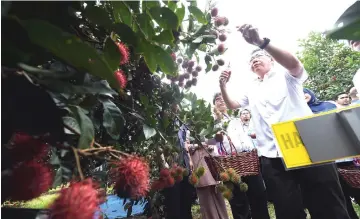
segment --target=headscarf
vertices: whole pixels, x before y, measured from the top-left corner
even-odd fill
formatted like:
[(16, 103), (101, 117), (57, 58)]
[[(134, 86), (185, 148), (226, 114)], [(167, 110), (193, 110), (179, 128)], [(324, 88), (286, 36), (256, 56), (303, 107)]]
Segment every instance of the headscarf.
[(329, 102), (321, 101), (318, 100), (315, 95), (314, 92), (306, 88), (304, 88), (303, 91), (311, 96), (311, 98), (309, 102), (307, 103), (310, 108), (311, 108), (312, 112), (316, 114), (322, 112), (328, 111), (337, 108), (335, 104)]

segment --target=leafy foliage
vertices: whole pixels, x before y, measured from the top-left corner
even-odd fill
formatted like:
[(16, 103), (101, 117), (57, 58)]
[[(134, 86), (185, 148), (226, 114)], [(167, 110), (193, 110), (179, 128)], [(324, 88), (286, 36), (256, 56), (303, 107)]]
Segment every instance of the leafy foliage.
[(306, 82), (306, 86), (313, 90), (322, 100), (331, 100), (336, 93), (342, 92), (353, 86), (352, 81), (353, 76), (359, 67), (360, 65), (360, 54), (354, 51), (348, 46), (335, 40), (329, 39), (319, 33), (311, 32), (307, 38), (299, 41), (301, 49), (298, 55), (308, 73), (309, 73), (310, 79)]
[[(191, 123), (192, 127), (200, 137), (209, 137), (213, 132), (214, 123), (209, 104), (175, 83), (173, 79), (178, 77), (181, 67), (173, 57), (174, 53), (185, 59), (199, 61), (199, 53), (206, 52), (207, 73), (218, 55), (215, 51), (218, 27), (214, 26), (209, 9), (204, 12), (197, 7), (196, 2), (154, 1), (104, 1), (99, 4), (94, 2), (4, 2), (2, 17), (2, 24), (7, 31), (3, 34), (2, 84), (9, 84), (4, 93), (8, 100), (6, 104), (7, 120), (1, 126), (9, 133), (3, 141), (4, 145), (15, 131), (29, 132), (37, 128), (35, 135), (49, 134), (55, 136), (49, 144), (53, 146), (47, 161), (53, 165), (56, 174), (54, 187), (82, 174), (76, 166), (76, 155), (80, 154), (80, 162), (84, 175), (100, 178), (107, 183), (107, 172), (106, 161), (111, 157), (88, 153), (97, 145), (113, 145), (116, 149), (125, 153), (136, 153), (147, 158), (152, 166), (153, 175), (156, 175), (161, 162), (160, 155), (164, 154), (166, 160), (170, 165), (177, 157), (178, 150), (176, 146), (177, 132), (181, 122)], [(52, 128), (48, 123), (34, 122), (41, 121), (44, 115), (48, 105), (55, 106), (47, 118), (55, 117), (58, 126)], [(23, 114), (34, 102), (38, 108), (25, 114), (31, 119), (18, 120), (19, 114)], [(13, 101), (19, 97), (15, 91), (22, 94), (27, 101), (21, 106)], [(123, 86), (113, 72), (123, 72)], [(129, 54), (125, 54), (118, 49), (119, 43), (127, 47)], [(51, 99), (50, 103), (36, 97), (41, 93)], [(24, 85), (38, 89), (37, 93), (31, 89), (25, 89)], [(120, 65), (127, 55), (130, 61)], [(171, 83), (164, 82), (165, 76), (171, 79)], [(105, 167), (100, 171), (93, 170), (100, 167)], [(2, 169), (11, 168), (11, 163)], [(201, 73), (201, 68), (196, 72)]]

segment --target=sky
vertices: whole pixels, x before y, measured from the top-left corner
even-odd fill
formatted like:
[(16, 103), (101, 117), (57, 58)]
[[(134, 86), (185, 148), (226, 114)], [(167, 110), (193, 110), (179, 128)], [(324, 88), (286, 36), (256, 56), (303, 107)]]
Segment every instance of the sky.
[[(217, 2), (217, 7), (219, 11), (219, 16), (226, 16), (229, 20), (228, 28), (232, 31), (228, 36), (225, 45), (228, 49), (222, 57), (225, 61), (227, 65), (230, 61), (232, 74), (228, 87), (230, 94), (235, 95), (243, 89), (246, 89), (247, 81), (254, 76), (250, 70), (248, 63), (250, 53), (255, 47), (246, 43), (242, 38), (240, 33), (236, 32), (236, 26), (246, 23), (251, 24), (259, 29), (260, 36), (270, 38), (272, 44), (294, 53), (299, 50), (297, 39), (305, 38), (310, 31), (323, 31), (330, 28), (345, 10), (357, 0), (304, 0), (300, 1), (292, 0), (266, 0), (236, 1), (237, 5), (234, 4), (235, 0), (222, 0)], [(197, 96), (211, 102), (214, 93), (220, 91), (218, 81), (222, 68), (215, 72), (211, 71), (206, 74), (203, 71), (198, 78), (198, 83), (196, 87), (192, 87), (191, 92), (197, 93)], [(207, 0), (197, 0), (199, 8), (203, 10), (207, 4)], [(200, 63), (205, 70), (205, 63)]]

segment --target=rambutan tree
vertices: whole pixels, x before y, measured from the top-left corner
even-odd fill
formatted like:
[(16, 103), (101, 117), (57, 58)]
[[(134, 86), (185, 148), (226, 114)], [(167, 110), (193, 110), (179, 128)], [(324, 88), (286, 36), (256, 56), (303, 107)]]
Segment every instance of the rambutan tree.
[[(150, 200), (151, 178), (161, 179), (159, 173), (164, 161), (171, 166), (178, 157), (177, 132), (182, 122), (190, 125), (194, 139), (199, 142), (203, 137), (211, 137), (214, 132), (214, 122), (209, 104), (187, 90), (196, 85), (198, 75), (217, 69), (225, 63), (217, 57), (226, 51), (225, 47), (227, 18), (219, 16), (216, 8), (210, 4), (205, 11), (199, 9), (195, 1), (126, 1), (70, 2), (2, 2), (2, 15), (3, 34), (2, 39), (2, 89), (3, 95), (2, 130), (2, 202), (9, 200), (29, 200), (60, 184), (71, 182), (70, 187), (61, 190), (61, 197), (52, 205), (53, 218), (67, 217), (88, 218), (77, 213), (82, 206), (71, 207), (71, 197), (80, 196), (84, 200), (88, 199), (91, 203), (84, 203), (87, 215), (92, 215), (103, 200), (103, 194), (98, 191), (99, 183), (85, 178), (96, 178), (101, 184), (114, 183), (116, 192), (120, 197), (136, 200), (143, 198)], [(108, 167), (96, 175), (93, 169), (104, 164)], [(180, 169), (175, 169), (174, 182), (181, 180)], [(200, 57), (204, 57), (206, 66), (200, 66)], [(170, 178), (166, 178), (169, 185), (174, 184)], [(7, 189), (14, 186), (20, 190)], [(68, 209), (64, 213), (61, 208)]]
[(305, 85), (317, 94), (321, 100), (331, 100), (338, 93), (346, 91), (353, 86), (352, 81), (353, 76), (360, 66), (360, 53), (352, 50), (349, 46), (344, 43), (337, 40), (331, 39), (320, 33), (312, 32), (305, 38), (299, 40), (300, 50), (297, 55), (302, 62), (310, 75), (309, 79)]

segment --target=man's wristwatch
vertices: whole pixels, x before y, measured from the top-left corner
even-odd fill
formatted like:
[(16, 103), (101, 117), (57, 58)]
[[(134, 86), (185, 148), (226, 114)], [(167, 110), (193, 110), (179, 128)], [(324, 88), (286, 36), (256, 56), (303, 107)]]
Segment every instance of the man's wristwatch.
[(261, 49), (265, 49), (266, 48), (270, 41), (270, 39), (268, 38), (263, 38), (263, 44), (258, 47)]

